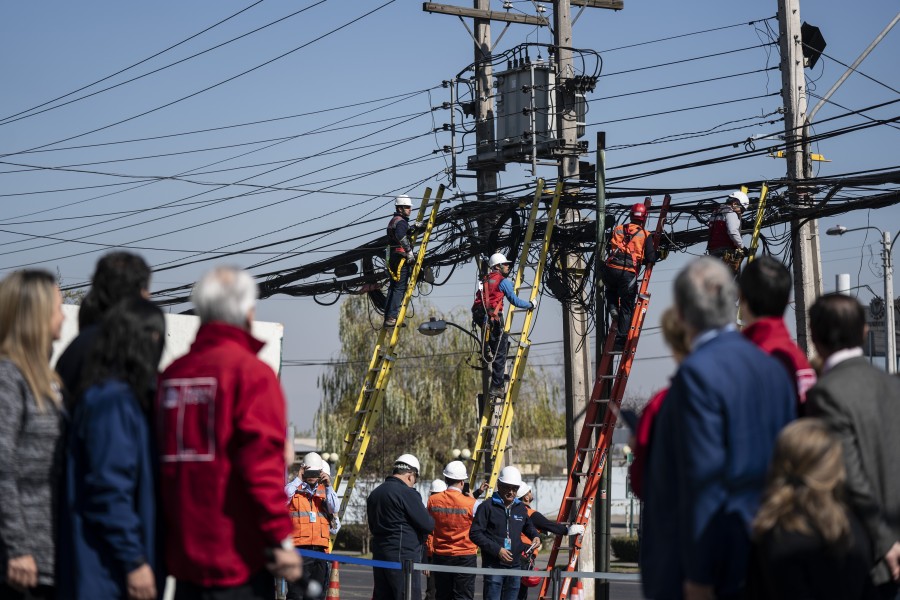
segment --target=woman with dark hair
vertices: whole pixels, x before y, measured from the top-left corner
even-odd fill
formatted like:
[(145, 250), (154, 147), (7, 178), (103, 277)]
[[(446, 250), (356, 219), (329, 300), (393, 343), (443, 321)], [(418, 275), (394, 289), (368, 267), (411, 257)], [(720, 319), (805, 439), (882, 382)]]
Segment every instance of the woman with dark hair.
[(12, 273), (0, 282), (0, 598), (17, 600), (54, 598), (56, 581), (54, 528), (56, 524), (54, 511), (56, 486), (61, 458), (62, 403), (58, 378), (49, 365), (52, 342), (59, 338), (63, 319), (61, 295), (53, 275), (44, 271), (26, 270)]
[(59, 591), (62, 596), (78, 599), (94, 598), (151, 600), (157, 597), (156, 568), (155, 462), (148, 422), (148, 414), (155, 389), (157, 370), (164, 344), (165, 324), (163, 313), (153, 303), (141, 298), (131, 298), (115, 306), (106, 314), (85, 365), (85, 390), (72, 415), (68, 443), (66, 510), (69, 516), (60, 557), (62, 575), (67, 585)]

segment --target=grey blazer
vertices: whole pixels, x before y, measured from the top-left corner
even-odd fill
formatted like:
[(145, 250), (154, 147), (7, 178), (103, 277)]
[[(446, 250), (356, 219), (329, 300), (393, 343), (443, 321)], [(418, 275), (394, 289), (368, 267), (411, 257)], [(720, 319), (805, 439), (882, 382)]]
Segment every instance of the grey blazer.
[(856, 357), (839, 363), (821, 377), (807, 395), (810, 415), (822, 418), (841, 441), (847, 474), (847, 500), (864, 526), (870, 538), (873, 555), (878, 562), (872, 570), (873, 581), (877, 585), (890, 581), (890, 574), (882, 558), (895, 542), (900, 541), (900, 380), (870, 365), (866, 358)]
[(56, 522), (55, 493), (60, 474), (62, 413), (49, 399), (44, 412), (39, 412), (34, 397), (19, 369), (7, 359), (1, 359), (0, 364), (0, 580), (6, 580), (8, 558), (31, 554), (37, 563), (39, 584), (53, 585), (55, 581), (55, 526)]

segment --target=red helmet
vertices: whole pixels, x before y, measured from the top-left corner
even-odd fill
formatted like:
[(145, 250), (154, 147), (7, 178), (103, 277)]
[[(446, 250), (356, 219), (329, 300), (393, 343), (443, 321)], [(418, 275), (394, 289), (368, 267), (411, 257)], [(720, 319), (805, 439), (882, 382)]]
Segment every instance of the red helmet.
[(637, 203), (632, 206), (630, 217), (633, 221), (638, 221), (642, 223), (646, 221), (647, 215), (647, 207), (642, 203)]
[(538, 586), (541, 582), (542, 577), (534, 576), (522, 576), (521, 579), (521, 585), (529, 588)]

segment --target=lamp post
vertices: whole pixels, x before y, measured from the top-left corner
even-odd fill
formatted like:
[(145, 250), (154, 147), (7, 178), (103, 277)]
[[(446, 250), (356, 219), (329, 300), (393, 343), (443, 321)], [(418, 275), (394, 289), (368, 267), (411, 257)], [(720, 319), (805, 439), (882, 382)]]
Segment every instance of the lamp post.
[(418, 333), (431, 337), (442, 334), (446, 330), (448, 326), (456, 328), (475, 340), (476, 342), (480, 343), (480, 340), (470, 331), (452, 322), (441, 319), (430, 317), (428, 321), (421, 323), (418, 328)]
[(885, 330), (886, 334), (885, 357), (886, 369), (888, 373), (892, 374), (896, 372), (896, 341), (895, 314), (893, 291), (892, 268), (892, 251), (893, 243), (897, 238), (891, 240), (890, 233), (874, 226), (857, 227), (849, 229), (843, 226), (839, 225), (826, 230), (826, 235), (840, 236), (848, 232), (870, 229), (878, 231), (882, 238), (882, 255), (884, 274), (883, 278), (884, 284), (885, 306)]

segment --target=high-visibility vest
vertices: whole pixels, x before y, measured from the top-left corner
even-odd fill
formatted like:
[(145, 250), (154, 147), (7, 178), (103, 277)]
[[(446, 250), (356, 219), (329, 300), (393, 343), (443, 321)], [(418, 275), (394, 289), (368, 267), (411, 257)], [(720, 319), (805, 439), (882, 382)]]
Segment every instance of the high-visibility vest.
[(727, 206), (721, 206), (715, 212), (710, 222), (709, 233), (709, 238), (707, 248), (708, 251), (725, 249), (735, 249), (739, 247), (737, 246), (728, 234), (726, 219), (727, 212), (733, 212), (731, 208)]
[(611, 240), (611, 250), (606, 262), (608, 267), (637, 273), (644, 258), (644, 251), (647, 238), (647, 231), (639, 225), (632, 223), (618, 225), (614, 228)]
[[(532, 544), (532, 538), (530, 538), (523, 532), (521, 535), (521, 540), (523, 544), (524, 544), (526, 548)], [(526, 507), (528, 516), (530, 517), (537, 511), (530, 507)]]
[(396, 253), (402, 254), (406, 252), (401, 243), (401, 240), (397, 238), (396, 231), (396, 227), (399, 221), (403, 220), (408, 222), (408, 218), (402, 215), (394, 214), (390, 220), (386, 231), (389, 242), (389, 254)]
[(481, 310), (486, 310), (489, 317), (493, 320), (499, 319), (503, 309), (504, 297), (504, 293), (499, 289), (500, 283), (504, 280), (504, 275), (494, 270), (484, 278), (482, 282), (482, 289), (476, 291), (475, 300), (472, 308), (473, 314), (477, 314)]
[(469, 538), (469, 532), (473, 519), (475, 499), (465, 495), (459, 491), (448, 490), (429, 497), (427, 508), (435, 522), (432, 538), (433, 554), (443, 556), (468, 556), (477, 554), (478, 548)]
[(322, 496), (315, 495), (311, 498), (298, 489), (292, 498), (289, 509), (291, 521), (293, 526), (293, 541), (295, 546), (315, 546), (328, 547), (330, 539), (330, 525), (325, 506), (326, 499)]

